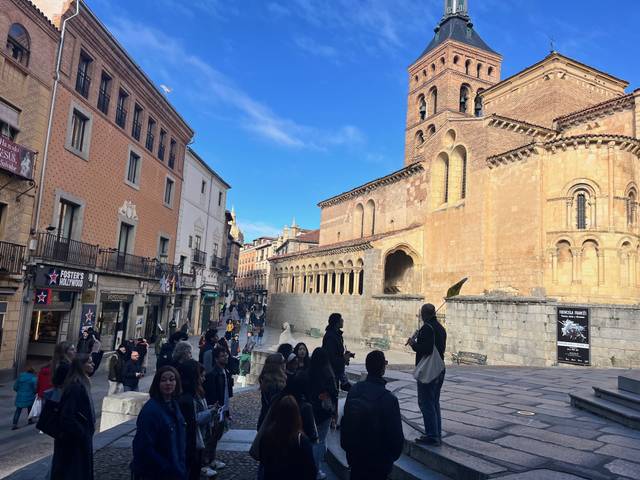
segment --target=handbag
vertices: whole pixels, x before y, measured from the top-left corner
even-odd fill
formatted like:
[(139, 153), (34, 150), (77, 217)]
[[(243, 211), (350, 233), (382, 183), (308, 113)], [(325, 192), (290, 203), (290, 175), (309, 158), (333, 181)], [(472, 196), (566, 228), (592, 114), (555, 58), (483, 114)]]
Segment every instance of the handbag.
[[(443, 360), (439, 353), (435, 343), (435, 332), (433, 332), (434, 336), (434, 347), (432, 353), (427, 357), (423, 357), (416, 366), (413, 374), (414, 378), (420, 383), (426, 384), (430, 383), (438, 377), (445, 369), (445, 365)], [(433, 327), (429, 326), (433, 330)]]
[(52, 388), (44, 392), (44, 402), (38, 421), (36, 425), (36, 429), (50, 436), (55, 439), (60, 436), (62, 428), (60, 414), (62, 403), (62, 390), (58, 388)]
[(28, 419), (31, 419), (39, 416), (42, 410), (42, 400), (40, 397), (36, 397), (36, 398), (29, 412)]

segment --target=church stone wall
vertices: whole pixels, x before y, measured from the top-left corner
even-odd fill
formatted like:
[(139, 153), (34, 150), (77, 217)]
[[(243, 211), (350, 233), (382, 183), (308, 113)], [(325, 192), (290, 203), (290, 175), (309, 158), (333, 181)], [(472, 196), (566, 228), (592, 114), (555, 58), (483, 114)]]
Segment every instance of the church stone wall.
[(551, 366), (557, 365), (557, 307), (562, 306), (588, 307), (590, 318), (591, 365), (596, 367), (640, 368), (640, 306), (598, 305), (572, 305), (537, 299), (489, 299), (485, 297), (459, 297), (448, 302), (445, 326), (448, 334), (447, 352), (467, 351), (487, 355), (488, 365)]

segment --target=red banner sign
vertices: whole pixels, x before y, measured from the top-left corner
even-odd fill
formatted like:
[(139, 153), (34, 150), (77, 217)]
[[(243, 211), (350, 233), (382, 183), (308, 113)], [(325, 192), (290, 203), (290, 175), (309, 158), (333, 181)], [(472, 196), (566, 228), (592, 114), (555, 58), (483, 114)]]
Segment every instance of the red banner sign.
[(35, 153), (28, 149), (11, 141), (7, 138), (0, 135), (0, 169), (4, 170), (29, 180), (33, 179), (33, 175), (35, 160)]

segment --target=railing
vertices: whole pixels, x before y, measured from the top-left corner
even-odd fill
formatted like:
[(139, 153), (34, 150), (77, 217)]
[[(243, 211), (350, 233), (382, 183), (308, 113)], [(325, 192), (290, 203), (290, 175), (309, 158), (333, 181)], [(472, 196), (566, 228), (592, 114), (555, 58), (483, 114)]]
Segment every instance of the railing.
[(153, 150), (154, 140), (154, 134), (150, 131), (148, 131), (146, 141), (146, 148), (151, 151)]
[(171, 152), (169, 156), (168, 166), (172, 169), (174, 168), (175, 164), (176, 157), (175, 152)]
[(164, 159), (165, 152), (165, 148), (164, 144), (161, 143), (159, 146), (158, 151), (158, 158), (163, 161)]
[(97, 262), (98, 250), (97, 246), (73, 240), (48, 233), (38, 233), (38, 242), (35, 256), (41, 259), (67, 263), (74, 265), (94, 268)]
[(88, 97), (91, 80), (90, 76), (85, 72), (81, 70), (78, 70), (76, 81), (76, 85), (75, 87), (76, 91), (86, 98)]
[(169, 264), (157, 259), (119, 252), (120, 251), (108, 249), (100, 251), (98, 266), (100, 269), (111, 272), (131, 274), (137, 276), (155, 279), (160, 279), (164, 276), (169, 276), (173, 274), (181, 274), (180, 269), (178, 265)]
[(228, 269), (228, 265), (226, 263), (226, 258), (222, 257), (213, 256), (211, 260), (211, 269), (223, 271)]
[(106, 91), (102, 90), (100, 90), (98, 99), (98, 103), (97, 105), (100, 111), (101, 111), (105, 114), (109, 113), (108, 112), (110, 100), (110, 96)]
[(116, 124), (122, 128), (125, 128), (127, 114), (127, 110), (123, 107), (122, 106), (118, 106), (116, 113)]
[(206, 263), (206, 252), (193, 248), (192, 261), (192, 263), (200, 265), (205, 265)]
[(22, 263), (24, 258), (25, 248), (24, 246), (7, 242), (0, 242), (0, 273), (13, 274), (18, 274), (22, 273)]

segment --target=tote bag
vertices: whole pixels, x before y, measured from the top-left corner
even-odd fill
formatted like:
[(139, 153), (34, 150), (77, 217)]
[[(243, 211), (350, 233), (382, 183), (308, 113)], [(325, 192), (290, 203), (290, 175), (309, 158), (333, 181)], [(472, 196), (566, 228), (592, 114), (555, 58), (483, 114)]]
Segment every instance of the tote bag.
[(431, 355), (422, 358), (419, 362), (414, 371), (413, 376), (418, 382), (426, 384), (430, 383), (434, 380), (444, 371), (445, 367), (444, 361), (441, 357), (435, 344), (435, 332), (433, 331), (433, 327), (429, 326), (431, 329), (434, 336), (434, 347)]

